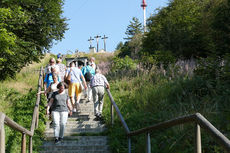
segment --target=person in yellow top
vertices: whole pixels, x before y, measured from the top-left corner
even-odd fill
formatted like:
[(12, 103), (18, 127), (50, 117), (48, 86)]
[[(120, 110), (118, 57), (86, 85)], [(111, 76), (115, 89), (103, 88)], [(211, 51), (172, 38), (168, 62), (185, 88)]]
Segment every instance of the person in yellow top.
[(77, 111), (75, 107), (75, 100), (74, 98), (76, 93), (77, 103), (77, 104), (79, 103), (81, 95), (82, 90), (81, 87), (81, 79), (83, 83), (85, 89), (87, 89), (87, 85), (84, 77), (81, 70), (77, 67), (75, 67), (75, 63), (73, 62), (70, 63), (70, 68), (68, 68), (66, 73), (66, 77), (68, 77), (68, 75), (70, 75), (70, 79), (71, 78), (68, 90), (68, 93), (72, 104), (73, 110), (73, 112), (76, 112)]

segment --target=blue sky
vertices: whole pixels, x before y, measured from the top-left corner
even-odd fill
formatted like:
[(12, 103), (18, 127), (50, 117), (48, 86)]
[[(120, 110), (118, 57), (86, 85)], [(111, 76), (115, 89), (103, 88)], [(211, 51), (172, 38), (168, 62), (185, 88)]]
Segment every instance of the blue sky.
[[(133, 17), (137, 17), (142, 24), (143, 20), (143, 11), (141, 7), (140, 7), (142, 0), (65, 0), (65, 4), (63, 9), (65, 13), (62, 15), (70, 20), (67, 21), (69, 30), (65, 32), (65, 38), (61, 41), (55, 42), (52, 48), (50, 49), (51, 53), (57, 54), (59, 53), (66, 54), (68, 50), (73, 52), (77, 49), (81, 52), (89, 52), (89, 43), (88, 39), (97, 35), (104, 36), (104, 35), (108, 37), (106, 41), (106, 50), (110, 52), (114, 51), (116, 47), (119, 42), (124, 42), (125, 34), (126, 29)], [(156, 8), (167, 6), (169, 0), (146, 0), (147, 6), (146, 10), (146, 14), (147, 18), (154, 13)], [(102, 39), (99, 39), (99, 50), (104, 48), (104, 43)], [(96, 39), (92, 40), (92, 46), (95, 47), (97, 46)]]

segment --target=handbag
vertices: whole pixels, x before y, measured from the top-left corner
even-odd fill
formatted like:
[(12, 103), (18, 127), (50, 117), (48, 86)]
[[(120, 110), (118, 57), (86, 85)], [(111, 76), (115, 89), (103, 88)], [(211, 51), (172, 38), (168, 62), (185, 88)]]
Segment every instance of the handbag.
[(64, 82), (69, 85), (71, 80), (71, 77), (70, 72), (67, 76), (67, 78), (65, 75)]

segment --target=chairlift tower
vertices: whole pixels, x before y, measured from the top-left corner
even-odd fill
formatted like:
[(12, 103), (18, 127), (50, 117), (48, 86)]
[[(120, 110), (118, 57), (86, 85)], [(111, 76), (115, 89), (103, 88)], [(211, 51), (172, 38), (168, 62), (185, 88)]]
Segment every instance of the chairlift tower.
[(143, 9), (143, 13), (144, 17), (143, 15), (144, 22), (143, 24), (144, 26), (144, 32), (146, 32), (146, 9), (147, 5), (145, 0), (142, 0), (142, 2), (141, 6)]

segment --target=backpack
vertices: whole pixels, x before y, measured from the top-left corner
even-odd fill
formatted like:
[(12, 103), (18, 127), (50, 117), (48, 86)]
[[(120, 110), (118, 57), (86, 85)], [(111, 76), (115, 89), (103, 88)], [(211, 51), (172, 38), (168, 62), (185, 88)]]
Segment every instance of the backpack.
[(92, 75), (89, 71), (85, 73), (84, 77), (87, 82), (89, 82), (91, 80), (92, 76)]

